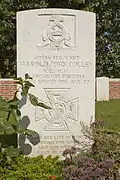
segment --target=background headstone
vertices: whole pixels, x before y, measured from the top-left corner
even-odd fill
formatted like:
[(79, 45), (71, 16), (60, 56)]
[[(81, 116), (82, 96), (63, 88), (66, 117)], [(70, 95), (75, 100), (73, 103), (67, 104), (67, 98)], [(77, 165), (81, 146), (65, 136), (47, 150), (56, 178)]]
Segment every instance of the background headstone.
[(17, 76), (22, 77), (27, 73), (34, 78), (34, 83), (36, 86), (31, 92), (38, 96), (41, 101), (52, 107), (52, 110), (46, 110), (39, 107), (33, 107), (27, 100), (26, 105), (21, 106), (23, 119), (21, 123), (23, 127), (35, 130), (37, 133), (33, 139), (20, 136), (20, 145), (24, 152), (33, 156), (35, 155), (42, 154), (46, 155), (51, 154), (55, 155), (63, 153), (63, 150), (74, 145), (73, 136), (78, 140), (82, 139), (80, 122), (82, 122), (89, 126), (91, 120), (94, 120), (95, 92), (95, 14), (93, 13), (81, 11), (64, 9), (43, 9), (41, 10), (33, 10), (18, 12), (17, 15)]
[(96, 95), (97, 95), (96, 100), (99, 101), (109, 101), (109, 78), (107, 77), (97, 77), (96, 80), (96, 92), (97, 90)]

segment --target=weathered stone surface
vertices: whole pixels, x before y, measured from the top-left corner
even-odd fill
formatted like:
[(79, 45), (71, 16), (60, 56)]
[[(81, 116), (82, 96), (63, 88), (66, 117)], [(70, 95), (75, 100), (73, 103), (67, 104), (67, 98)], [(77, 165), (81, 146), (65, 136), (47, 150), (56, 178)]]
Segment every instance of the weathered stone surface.
[(96, 95), (97, 93), (97, 99), (96, 97), (97, 101), (109, 101), (109, 78), (107, 77), (100, 77), (96, 78), (96, 84), (97, 88), (96, 86), (97, 91)]
[(27, 73), (34, 78), (34, 82), (37, 88), (32, 89), (32, 92), (38, 96), (41, 101), (52, 107), (52, 110), (45, 110), (39, 107), (34, 107), (27, 101), (26, 106), (22, 106), (22, 113), (23, 119), (21, 123), (21, 127), (27, 127), (34, 130), (38, 133), (38, 136), (32, 139), (21, 136), (20, 139), (20, 145), (26, 154), (35, 155), (42, 154), (46, 155), (51, 154), (55, 155), (60, 154), (64, 149), (74, 145), (72, 134), (79, 140), (82, 140), (81, 131), (81, 127), (80, 123), (81, 121), (87, 125), (89, 125), (90, 121), (94, 119), (95, 91), (95, 14), (88, 12), (63, 9), (44, 9), (40, 10), (33, 10), (18, 12), (17, 15), (17, 76), (23, 76)]

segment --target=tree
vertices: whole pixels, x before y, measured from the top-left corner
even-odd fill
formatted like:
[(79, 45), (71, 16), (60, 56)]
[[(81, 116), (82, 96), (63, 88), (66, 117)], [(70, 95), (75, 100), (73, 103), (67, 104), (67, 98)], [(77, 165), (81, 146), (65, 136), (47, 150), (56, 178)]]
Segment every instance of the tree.
[(50, 2), (49, 0), (48, 7), (53, 8), (65, 8), (76, 9), (80, 10), (78, 9), (83, 9), (85, 6), (85, 0), (51, 0)]
[(96, 31), (96, 39), (97, 37), (96, 44), (96, 72), (97, 76), (106, 76), (111, 77), (120, 78), (120, 1), (118, 0), (88, 0), (87, 5), (86, 3), (87, 8), (86, 9), (96, 13), (96, 26), (97, 24)]
[[(26, 0), (22, 1), (18, 0), (1, 0), (0, 3), (0, 64), (1, 68), (0, 71), (1, 77), (15, 77), (16, 75), (16, 12), (18, 11), (32, 9), (38, 8), (42, 8), (47, 6), (47, 1), (45, 0), (40, 1), (36, 0)], [(2, 63), (2, 67), (1, 65)]]

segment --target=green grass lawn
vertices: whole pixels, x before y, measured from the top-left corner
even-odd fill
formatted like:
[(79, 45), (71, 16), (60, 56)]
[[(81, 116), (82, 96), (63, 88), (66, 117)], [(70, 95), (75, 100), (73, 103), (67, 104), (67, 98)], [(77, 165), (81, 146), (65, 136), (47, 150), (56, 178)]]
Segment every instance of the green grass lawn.
[(109, 128), (116, 129), (114, 128), (120, 127), (120, 99), (118, 100), (113, 100), (102, 102), (96, 102), (96, 120), (105, 120), (106, 124), (104, 125)]
[[(118, 100), (113, 100), (101, 102), (96, 102), (96, 120), (105, 120), (106, 124), (107, 127), (109, 128), (113, 128), (120, 127), (120, 99)], [(0, 111), (0, 117), (1, 117), (3, 113), (4, 113), (4, 117), (7, 116), (7, 113), (4, 112)]]

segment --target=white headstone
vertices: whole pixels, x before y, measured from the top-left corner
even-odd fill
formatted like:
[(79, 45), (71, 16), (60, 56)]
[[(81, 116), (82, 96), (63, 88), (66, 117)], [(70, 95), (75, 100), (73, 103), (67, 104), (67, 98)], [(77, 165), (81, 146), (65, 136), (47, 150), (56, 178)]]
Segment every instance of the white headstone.
[(97, 77), (96, 80), (96, 92), (97, 90), (96, 95), (97, 95), (96, 100), (99, 101), (109, 101), (109, 78), (107, 77)]
[(27, 155), (29, 152), (31, 156), (42, 154), (46, 155), (50, 154), (54, 155), (63, 153), (63, 150), (74, 145), (72, 135), (74, 135), (77, 140), (81, 140), (81, 126), (80, 122), (82, 122), (89, 126), (91, 119), (94, 120), (95, 92), (95, 14), (93, 13), (83, 11), (64, 9), (41, 9), (37, 10), (33, 10), (18, 12), (17, 15), (17, 76), (22, 77), (27, 73), (34, 78), (34, 82), (36, 86), (32, 91), (41, 101), (52, 107), (52, 110), (46, 110), (39, 107), (34, 107), (27, 101), (26, 105), (22, 107), (23, 122), (22, 126), (36, 131), (39, 135), (40, 141), (28, 138), (21, 137), (20, 141), (20, 145)]

